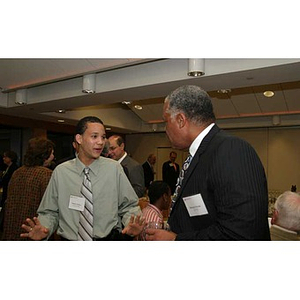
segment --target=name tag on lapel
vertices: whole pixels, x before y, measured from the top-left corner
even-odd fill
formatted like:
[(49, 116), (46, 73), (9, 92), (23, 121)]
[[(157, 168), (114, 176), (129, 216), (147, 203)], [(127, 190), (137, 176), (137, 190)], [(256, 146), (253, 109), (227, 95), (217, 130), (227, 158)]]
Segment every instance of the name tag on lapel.
[(186, 207), (188, 211), (190, 217), (197, 216), (205, 215), (209, 213), (208, 212), (205, 205), (202, 197), (201, 194), (197, 194), (188, 197), (184, 197), (183, 200)]

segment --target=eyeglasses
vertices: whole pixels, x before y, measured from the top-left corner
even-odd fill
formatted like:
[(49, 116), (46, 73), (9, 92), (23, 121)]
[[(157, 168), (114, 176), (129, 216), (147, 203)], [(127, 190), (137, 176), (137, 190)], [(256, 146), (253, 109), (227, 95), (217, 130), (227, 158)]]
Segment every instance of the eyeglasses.
[(114, 147), (112, 146), (108, 148), (110, 149), (108, 150), (113, 151), (119, 147), (119, 146)]

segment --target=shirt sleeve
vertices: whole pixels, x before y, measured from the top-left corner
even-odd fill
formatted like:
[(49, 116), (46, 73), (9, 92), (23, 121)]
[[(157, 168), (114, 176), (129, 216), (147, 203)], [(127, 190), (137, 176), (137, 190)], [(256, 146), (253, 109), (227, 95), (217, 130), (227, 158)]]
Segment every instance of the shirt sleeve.
[(43, 226), (49, 229), (49, 233), (48, 237), (49, 237), (53, 234), (57, 227), (58, 223), (58, 197), (56, 181), (57, 179), (56, 172), (54, 171), (51, 177), (48, 185), (46, 189), (39, 207), (37, 211), (39, 220)]

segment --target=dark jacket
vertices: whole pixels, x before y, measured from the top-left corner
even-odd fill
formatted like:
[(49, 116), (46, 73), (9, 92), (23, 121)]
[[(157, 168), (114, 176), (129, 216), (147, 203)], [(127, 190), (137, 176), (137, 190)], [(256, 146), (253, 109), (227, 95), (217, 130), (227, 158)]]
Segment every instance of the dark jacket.
[(176, 168), (176, 170), (172, 164), (171, 166), (172, 162), (170, 161), (168, 161), (164, 163), (162, 169), (162, 173), (163, 181), (167, 183), (170, 187), (171, 189), (171, 193), (174, 194), (178, 177), (180, 172), (180, 168), (178, 164), (176, 163), (175, 162)]
[[(173, 231), (178, 234), (177, 240), (270, 240), (268, 221), (268, 195), (267, 182), (263, 166), (254, 149), (245, 141), (239, 138), (228, 135), (215, 125), (203, 140), (193, 158), (184, 178), (181, 189), (171, 212), (169, 223)], [(207, 213), (199, 215), (190, 216), (183, 198), (201, 194)]]
[(146, 161), (142, 166), (144, 171), (144, 175), (145, 187), (148, 188), (149, 188), (150, 183), (154, 180), (154, 174), (153, 170), (150, 165), (148, 161)]
[(1, 183), (0, 181), (0, 186), (2, 186), (3, 190), (1, 202), (0, 206), (2, 207), (7, 197), (7, 193), (8, 187), (9, 182), (14, 172), (14, 171), (18, 169), (18, 167), (16, 163), (12, 163), (6, 172), (2, 176)]

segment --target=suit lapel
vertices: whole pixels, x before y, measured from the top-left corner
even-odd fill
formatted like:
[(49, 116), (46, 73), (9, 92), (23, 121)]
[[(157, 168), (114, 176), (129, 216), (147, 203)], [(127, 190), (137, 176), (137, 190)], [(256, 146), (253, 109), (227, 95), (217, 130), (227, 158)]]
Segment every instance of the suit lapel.
[(123, 160), (122, 159), (121, 165), (125, 166), (126, 168), (128, 164), (128, 153)]
[(177, 198), (178, 199), (180, 198), (185, 186), (188, 181), (189, 178), (193, 172), (193, 171), (198, 164), (201, 156), (204, 153), (208, 146), (211, 141), (215, 135), (216, 133), (220, 131), (219, 127), (216, 125), (215, 124), (206, 136), (205, 136), (197, 150), (190, 164), (184, 177), (183, 183)]

